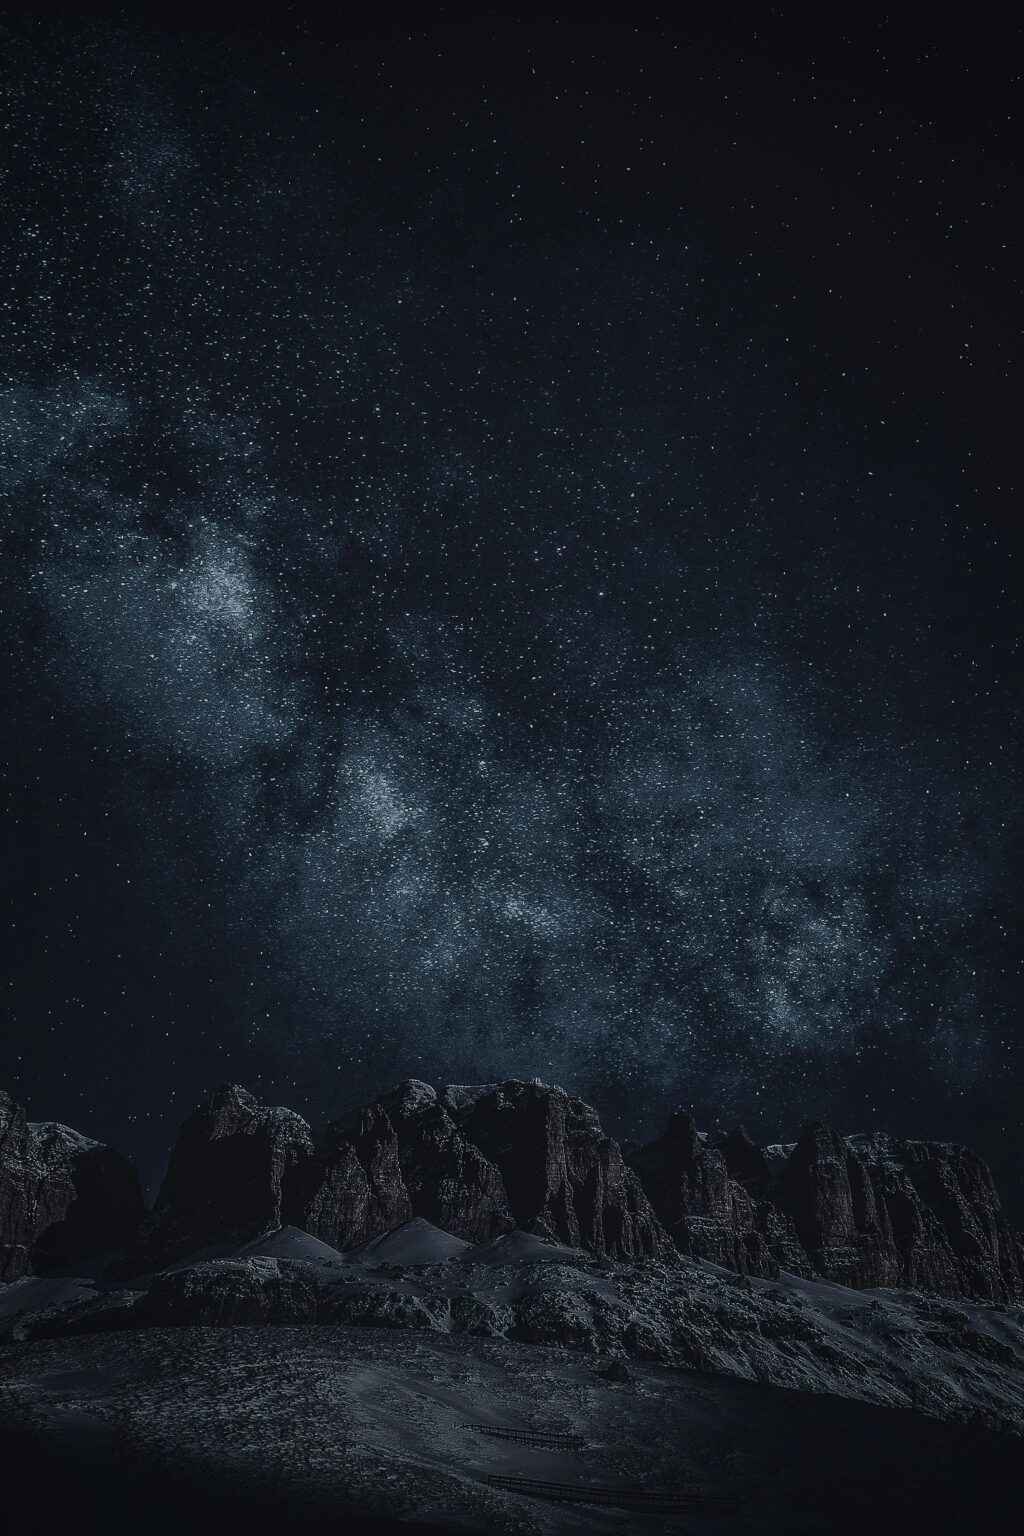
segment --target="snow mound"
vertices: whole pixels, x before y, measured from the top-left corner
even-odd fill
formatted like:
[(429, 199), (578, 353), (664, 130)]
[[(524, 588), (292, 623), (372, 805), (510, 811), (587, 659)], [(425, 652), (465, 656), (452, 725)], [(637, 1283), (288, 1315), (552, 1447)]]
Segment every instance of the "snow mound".
[(288, 1225), (241, 1242), (225, 1242), (209, 1245), (183, 1256), (161, 1270), (161, 1274), (174, 1274), (204, 1264), (247, 1260), (251, 1258), (266, 1258), (292, 1260), (328, 1265), (345, 1262), (340, 1252), (299, 1228)]
[(440, 1262), (461, 1256), (471, 1245), (421, 1218), (415, 1218), (405, 1224), (373, 1239), (346, 1254), (345, 1258), (350, 1262), (369, 1265), (384, 1263), (407, 1266)]
[(330, 1264), (343, 1262), (341, 1252), (301, 1229), (287, 1224), (278, 1230), (259, 1236), (235, 1250), (234, 1256), (241, 1258), (262, 1257)]
[(546, 1261), (561, 1261), (586, 1257), (582, 1251), (548, 1241), (537, 1235), (517, 1229), (511, 1232), (472, 1247), (463, 1257), (465, 1262), (493, 1265), (505, 1265)]
[(96, 1297), (99, 1293), (90, 1280), (82, 1277), (48, 1277), (28, 1276), (4, 1285), (0, 1285), (0, 1320), (12, 1319), (22, 1313), (34, 1313), (51, 1306), (61, 1306)]

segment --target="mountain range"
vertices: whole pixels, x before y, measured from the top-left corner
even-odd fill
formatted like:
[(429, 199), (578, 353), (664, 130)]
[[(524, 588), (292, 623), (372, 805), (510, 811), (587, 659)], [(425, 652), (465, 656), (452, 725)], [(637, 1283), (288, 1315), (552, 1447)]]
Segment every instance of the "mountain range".
[(182, 1124), (157, 1199), (146, 1210), (137, 1171), (125, 1156), (62, 1125), (29, 1122), (23, 1109), (0, 1091), (0, 1281), (54, 1273), (102, 1259), (110, 1282), (152, 1274), (214, 1244), (238, 1244), (286, 1226), (301, 1230), (335, 1250), (351, 1250), (417, 1218), (471, 1244), (518, 1230), (604, 1259), (666, 1263), (678, 1254), (750, 1276), (773, 1278), (782, 1272), (858, 1288), (907, 1288), (940, 1296), (1003, 1303), (1024, 1299), (1024, 1240), (1005, 1220), (990, 1171), (980, 1157), (956, 1144), (874, 1135), (843, 1136), (821, 1123), (808, 1124), (794, 1144), (758, 1147), (740, 1127), (714, 1139), (699, 1132), (690, 1113), (674, 1112), (663, 1134), (644, 1146), (622, 1146), (603, 1132), (595, 1110), (557, 1087), (514, 1079), (497, 1084), (435, 1088), (415, 1080), (327, 1125), (320, 1136), (293, 1110), (262, 1105), (241, 1086), (222, 1086)]

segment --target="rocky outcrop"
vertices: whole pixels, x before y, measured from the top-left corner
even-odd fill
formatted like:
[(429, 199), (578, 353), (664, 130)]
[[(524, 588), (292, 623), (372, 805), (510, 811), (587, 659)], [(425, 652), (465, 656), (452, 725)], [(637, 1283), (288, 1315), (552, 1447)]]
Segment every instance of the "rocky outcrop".
[(1006, 1224), (989, 1169), (975, 1154), (952, 1144), (901, 1140), (882, 1135), (843, 1138), (820, 1124), (806, 1127), (772, 1188), (772, 1200), (791, 1217), (815, 1270), (833, 1281), (857, 1287), (904, 1287), (935, 1291), (940, 1294), (1004, 1301), (1024, 1296), (1024, 1252), (1020, 1236)]
[(515, 1226), (500, 1172), (463, 1133), (429, 1085), (411, 1080), (377, 1103), (327, 1127), (325, 1143), (311, 1170), (306, 1202), (292, 1219), (326, 1241), (343, 1248), (355, 1246), (416, 1216), (469, 1241), (485, 1240)]
[(241, 1087), (222, 1087), (182, 1125), (156, 1205), (143, 1219), (137, 1174), (118, 1154), (58, 1124), (30, 1125), (17, 1104), (0, 1094), (0, 1279), (50, 1272), (125, 1245), (108, 1275), (123, 1279), (161, 1270), (193, 1254), (228, 1255), (251, 1239), (291, 1224), (337, 1250), (353, 1250), (412, 1221), (424, 1222), (470, 1244), (488, 1242), (516, 1229), (602, 1257), (657, 1260), (679, 1252), (747, 1275), (814, 1274), (854, 1288), (905, 1288), (999, 1302), (1024, 1299), (1024, 1244), (1002, 1213), (991, 1174), (980, 1158), (958, 1146), (875, 1135), (844, 1137), (820, 1122), (806, 1127), (797, 1142), (758, 1148), (742, 1127), (712, 1139), (699, 1133), (691, 1114), (675, 1113), (663, 1135), (624, 1156), (591, 1107), (553, 1086), (510, 1079), (498, 1084), (442, 1088), (411, 1080), (367, 1107), (330, 1123), (319, 1141), (299, 1114), (262, 1105)]
[(691, 1116), (677, 1112), (663, 1136), (630, 1154), (653, 1206), (681, 1252), (748, 1273), (769, 1276), (781, 1269), (800, 1274), (815, 1274), (854, 1288), (903, 1287), (1003, 1302), (1024, 1297), (1024, 1246), (1003, 1216), (989, 1169), (975, 1154), (946, 1143), (904, 1141), (882, 1135), (843, 1137), (820, 1122), (807, 1126), (796, 1143), (759, 1149), (741, 1127), (710, 1143), (699, 1135)]
[(28, 1123), (24, 1110), (5, 1093), (0, 1092), (0, 1280), (11, 1281), (26, 1275), (51, 1273), (77, 1261), (99, 1257), (118, 1248), (141, 1217), (144, 1206), (136, 1168), (112, 1149), (56, 1122)]
[(398, 1137), (385, 1107), (376, 1103), (326, 1127), (324, 1144), (310, 1160), (297, 1186), (297, 1199), (287, 1219), (338, 1249), (349, 1248), (410, 1219), (413, 1213), (401, 1166)]
[(668, 1240), (617, 1144), (603, 1134), (594, 1110), (558, 1090), (514, 1081), (483, 1089), (447, 1088), (439, 1092), (412, 1080), (384, 1098), (328, 1125), (318, 1145), (305, 1121), (287, 1110), (262, 1107), (243, 1088), (225, 1087), (184, 1123), (156, 1203), (111, 1274), (122, 1277), (157, 1269), (206, 1247), (238, 1242), (284, 1224), (296, 1225), (337, 1249), (351, 1249), (416, 1217), (470, 1242), (485, 1241), (518, 1227), (611, 1256), (651, 1256), (669, 1251)]
[(977, 1154), (954, 1144), (903, 1140), (877, 1134), (848, 1138), (848, 1145), (868, 1172), (878, 1210), (885, 1223), (899, 1263), (900, 1284), (953, 1296), (962, 1295), (1002, 1301), (1024, 1297), (1024, 1242), (1005, 1220), (990, 1170)]
[(802, 1246), (816, 1272), (842, 1284), (857, 1287), (898, 1285), (901, 1271), (884, 1209), (879, 1209), (867, 1170), (842, 1136), (820, 1124), (808, 1126), (799, 1139), (772, 1190), (772, 1201), (791, 1218)]
[(468, 1241), (483, 1241), (519, 1227), (571, 1245), (614, 1256), (649, 1256), (666, 1250), (666, 1238), (634, 1174), (625, 1165), (618, 1145), (602, 1132), (594, 1110), (556, 1089), (513, 1081), (481, 1088), (447, 1087), (439, 1094), (428, 1085), (413, 1081), (358, 1114), (329, 1127), (306, 1206), (291, 1218), (334, 1246), (347, 1247), (416, 1216)]
[(780, 1270), (817, 1275), (856, 1289), (902, 1287), (1000, 1302), (1024, 1297), (1024, 1245), (1003, 1216), (989, 1169), (972, 1151), (936, 1141), (903, 1141), (884, 1135), (845, 1138), (822, 1124), (808, 1124), (797, 1142), (759, 1149), (741, 1126), (711, 1143), (700, 1135), (690, 1114), (673, 1114), (664, 1135), (629, 1154), (653, 1206), (680, 1251), (752, 1275), (772, 1276)]
[(680, 1110), (673, 1114), (663, 1135), (631, 1153), (631, 1160), (654, 1209), (680, 1252), (743, 1272), (772, 1275), (778, 1271), (754, 1226), (754, 1203), (742, 1188), (730, 1178), (723, 1153), (702, 1141), (692, 1115)]
[[(724, 1149), (702, 1139), (692, 1115), (680, 1110), (672, 1115), (664, 1135), (630, 1153), (630, 1158), (656, 1213), (680, 1252), (741, 1272), (774, 1278), (782, 1264), (801, 1272), (808, 1267), (792, 1226), (777, 1208), (754, 1199), (731, 1173)], [(756, 1148), (742, 1149), (756, 1182), (760, 1183)]]
[(203, 1263), (197, 1266), (156, 1276), (149, 1289), (123, 1321), (129, 1326), (244, 1326), (270, 1323), (293, 1324), (314, 1322), (317, 1312), (317, 1287), (301, 1265), (282, 1265), (272, 1258), (256, 1257), (244, 1261)]
[(110, 1274), (125, 1277), (159, 1268), (207, 1246), (240, 1241), (283, 1225), (313, 1153), (313, 1137), (307, 1122), (289, 1109), (261, 1106), (250, 1093), (236, 1086), (225, 1086), (182, 1124), (157, 1201), (139, 1227)]
[(514, 1228), (516, 1223), (501, 1172), (466, 1135), (431, 1086), (416, 1081), (403, 1084), (385, 1103), (398, 1137), (400, 1163), (413, 1214), (468, 1241), (486, 1241)]
[(773, 1176), (765, 1155), (742, 1126), (738, 1126), (718, 1138), (717, 1145), (723, 1156), (729, 1176), (753, 1198), (763, 1198), (771, 1187)]
[(619, 1145), (603, 1133), (595, 1110), (557, 1088), (514, 1080), (484, 1087), (447, 1087), (440, 1102), (465, 1135), (500, 1172), (515, 1225), (557, 1241), (615, 1257), (654, 1257), (670, 1251), (670, 1244), (636, 1174), (626, 1165)]

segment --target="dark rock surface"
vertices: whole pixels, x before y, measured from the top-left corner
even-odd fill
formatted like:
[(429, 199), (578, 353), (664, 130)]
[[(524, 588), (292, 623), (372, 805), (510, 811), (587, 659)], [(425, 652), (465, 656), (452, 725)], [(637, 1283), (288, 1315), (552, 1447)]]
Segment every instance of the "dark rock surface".
[(883, 1212), (900, 1265), (901, 1284), (953, 1296), (960, 1295), (1003, 1301), (1024, 1296), (1024, 1242), (1004, 1218), (990, 1170), (980, 1157), (963, 1147), (946, 1143), (902, 1140), (878, 1135), (849, 1138), (851, 1148), (868, 1170), (879, 1211)]
[(666, 1239), (636, 1177), (625, 1164), (617, 1144), (603, 1134), (594, 1111), (558, 1089), (512, 1081), (482, 1088), (447, 1087), (439, 1094), (427, 1084), (411, 1081), (380, 1101), (328, 1128), (326, 1145), (318, 1155), (305, 1208), (293, 1211), (290, 1219), (338, 1248), (350, 1247), (416, 1216), (469, 1241), (483, 1241), (518, 1227), (603, 1254), (650, 1256), (664, 1250)]
[(901, 1140), (883, 1135), (844, 1137), (821, 1123), (808, 1125), (794, 1145), (761, 1151), (740, 1127), (710, 1144), (699, 1136), (691, 1116), (677, 1112), (663, 1135), (630, 1155), (656, 1211), (681, 1252), (751, 1274), (770, 1276), (781, 1268), (797, 1274), (815, 1274), (853, 1288), (903, 1287), (994, 1301), (1014, 1300), (1024, 1295), (1024, 1251), (1021, 1238), (1005, 1221), (988, 1167), (975, 1154), (952, 1144)]
[(631, 1153), (631, 1161), (658, 1216), (680, 1252), (745, 1273), (771, 1277), (778, 1273), (780, 1252), (792, 1257), (798, 1251), (783, 1216), (761, 1209), (741, 1185), (731, 1177), (724, 1152), (700, 1138), (693, 1116), (680, 1110), (672, 1115), (664, 1135)]
[(418, 1216), (467, 1241), (482, 1241), (515, 1227), (501, 1173), (463, 1133), (430, 1086), (411, 1080), (382, 1100), (328, 1127), (325, 1145), (316, 1158), (305, 1206), (290, 1218), (333, 1246), (346, 1249)]
[(595, 1110), (557, 1088), (514, 1080), (481, 1088), (449, 1086), (440, 1099), (467, 1137), (500, 1172), (516, 1226), (552, 1239), (615, 1257), (653, 1257), (670, 1250), (665, 1233), (634, 1171), (628, 1167), (618, 1144), (603, 1133)]
[(75, 1261), (99, 1257), (118, 1248), (142, 1216), (143, 1202), (138, 1175), (133, 1165), (110, 1148), (57, 1123), (29, 1123), (23, 1109), (0, 1090), (0, 1280), (13, 1281), (26, 1275), (51, 1273)]
[(403, 1086), (385, 1102), (399, 1137), (401, 1167), (414, 1215), (469, 1241), (485, 1241), (513, 1229), (516, 1223), (501, 1172), (468, 1137), (430, 1087), (414, 1081)]
[(224, 1086), (182, 1124), (157, 1201), (138, 1228), (111, 1274), (124, 1277), (157, 1269), (204, 1247), (251, 1237), (282, 1225), (298, 1184), (313, 1155), (313, 1136), (307, 1123), (289, 1109), (262, 1107), (250, 1093), (236, 1086)]
[(851, 1287), (894, 1286), (900, 1283), (900, 1265), (884, 1210), (879, 1209), (867, 1169), (843, 1138), (823, 1125), (815, 1124), (804, 1129), (772, 1191), (772, 1201), (792, 1219), (801, 1243), (816, 1272)]
[(518, 1227), (611, 1256), (653, 1256), (667, 1250), (668, 1241), (634, 1173), (625, 1165), (618, 1144), (603, 1134), (594, 1110), (556, 1089), (515, 1082), (479, 1089), (448, 1088), (441, 1093), (413, 1080), (378, 1102), (329, 1124), (318, 1146), (304, 1120), (284, 1109), (266, 1109), (241, 1088), (224, 1088), (184, 1123), (157, 1201), (113, 1273), (124, 1276), (159, 1268), (202, 1247), (244, 1239), (290, 1222), (336, 1248), (350, 1249), (417, 1216), (467, 1241), (483, 1241)]
[(210, 1262), (182, 1270), (159, 1274), (132, 1311), (131, 1326), (239, 1326), (270, 1323), (293, 1324), (314, 1322), (317, 1310), (317, 1289), (300, 1265), (282, 1265), (270, 1258), (254, 1258), (238, 1262)]
[(1003, 1302), (1024, 1295), (1024, 1254), (1020, 1236), (1006, 1224), (988, 1167), (973, 1153), (952, 1144), (901, 1140), (882, 1135), (843, 1138), (817, 1123), (804, 1130), (774, 1186), (771, 1199), (790, 1215), (817, 1272), (841, 1283), (859, 1287), (900, 1286), (934, 1291), (951, 1297), (968, 1296)]
[(767, 1194), (772, 1184), (772, 1173), (764, 1153), (753, 1141), (743, 1126), (738, 1126), (718, 1139), (717, 1146), (724, 1157), (729, 1175), (752, 1197), (761, 1198)]
[(397, 1133), (387, 1112), (381, 1104), (374, 1104), (327, 1126), (323, 1145), (312, 1155), (295, 1185), (295, 1198), (285, 1218), (338, 1249), (355, 1246), (410, 1219), (413, 1211), (402, 1173)]
[(759, 1149), (741, 1127), (712, 1140), (699, 1134), (691, 1114), (676, 1112), (663, 1135), (624, 1156), (589, 1106), (554, 1087), (513, 1079), (499, 1084), (442, 1088), (411, 1080), (369, 1106), (330, 1123), (318, 1142), (304, 1119), (288, 1109), (263, 1106), (241, 1087), (225, 1086), (183, 1123), (155, 1207), (143, 1217), (136, 1171), (115, 1153), (59, 1125), (31, 1125), (10, 1098), (0, 1093), (0, 1280), (53, 1271), (125, 1245), (109, 1277), (131, 1279), (206, 1249), (217, 1251), (291, 1224), (339, 1250), (351, 1250), (416, 1218), (474, 1244), (518, 1229), (603, 1257), (652, 1260), (680, 1253), (752, 1276), (816, 1275), (853, 1288), (905, 1288), (1001, 1303), (1024, 1297), (1024, 1243), (1005, 1221), (990, 1172), (980, 1158), (958, 1146), (875, 1135), (844, 1137), (823, 1124), (808, 1125), (796, 1143)]

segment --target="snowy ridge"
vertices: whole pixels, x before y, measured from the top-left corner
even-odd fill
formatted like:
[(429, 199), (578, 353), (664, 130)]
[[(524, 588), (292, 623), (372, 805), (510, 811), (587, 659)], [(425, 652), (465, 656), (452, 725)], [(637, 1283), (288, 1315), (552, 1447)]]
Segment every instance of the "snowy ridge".
[(153, 1277), (146, 1292), (127, 1292), (84, 1280), (16, 1282), (0, 1289), (0, 1335), (20, 1339), (174, 1324), (192, 1327), (312, 1324), (464, 1335), (467, 1349), (476, 1338), (638, 1360), (917, 1410), (942, 1418), (969, 1419), (1024, 1435), (1024, 1307), (942, 1301), (910, 1291), (854, 1291), (837, 1284), (782, 1274), (776, 1282), (740, 1276), (702, 1261), (615, 1262), (517, 1230), (473, 1246), (418, 1218), (344, 1255), (294, 1227), (277, 1229), (223, 1254), (206, 1254)]
[(60, 1122), (28, 1122), (28, 1128), (44, 1146), (51, 1146), (59, 1143), (72, 1150), (84, 1152), (103, 1144)]
[(346, 1261), (362, 1265), (379, 1264), (410, 1266), (436, 1263), (461, 1257), (471, 1248), (470, 1244), (434, 1226), (423, 1218), (415, 1218), (403, 1225), (375, 1238), (346, 1254)]

